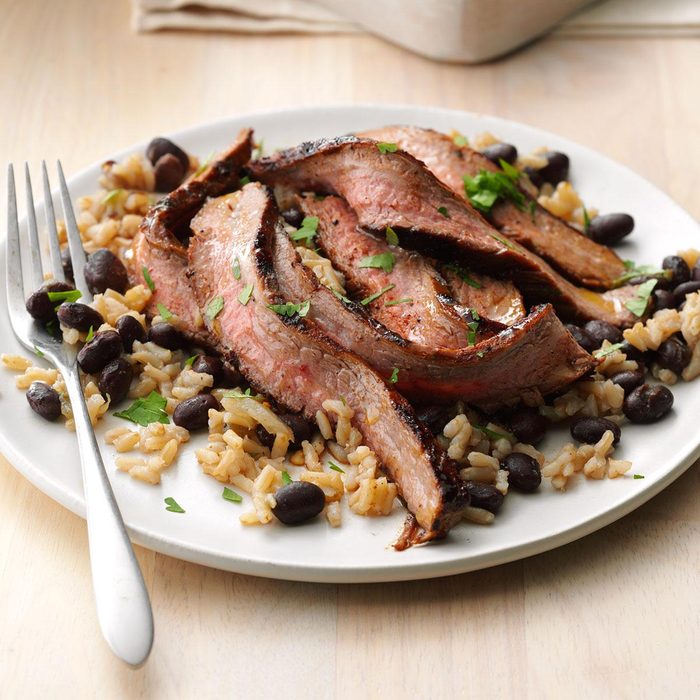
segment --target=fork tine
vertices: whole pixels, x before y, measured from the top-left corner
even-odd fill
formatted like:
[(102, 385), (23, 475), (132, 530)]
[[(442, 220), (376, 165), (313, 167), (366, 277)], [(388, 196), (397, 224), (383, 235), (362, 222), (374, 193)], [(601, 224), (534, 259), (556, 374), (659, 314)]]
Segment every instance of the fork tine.
[(42, 269), (42, 264), (33, 196), (29, 166), (25, 162), (26, 188), (27, 214), (27, 227), (30, 251), (32, 292), (43, 285), (44, 281)]
[(86, 260), (86, 255), (83, 248), (72, 205), (70, 196), (60, 161), (57, 161), (57, 166), (60, 184), (60, 189), (69, 246), (73, 269), (73, 274), (76, 287), (82, 292), (82, 303), (89, 303), (93, 298), (87, 286), (84, 275), (84, 267)]
[(8, 306), (10, 313), (10, 318), (14, 327), (15, 319), (22, 318), (16, 314), (26, 314), (24, 307), (24, 291), (22, 279), (22, 267), (16, 194), (13, 165), (8, 164), (8, 208), (7, 231), (6, 280)]
[(62, 266), (54, 208), (50, 185), (45, 161), (42, 161), (42, 169), (44, 193), (45, 216), (48, 230), (49, 246), (52, 272), (55, 279), (62, 282), (65, 281), (65, 275)]

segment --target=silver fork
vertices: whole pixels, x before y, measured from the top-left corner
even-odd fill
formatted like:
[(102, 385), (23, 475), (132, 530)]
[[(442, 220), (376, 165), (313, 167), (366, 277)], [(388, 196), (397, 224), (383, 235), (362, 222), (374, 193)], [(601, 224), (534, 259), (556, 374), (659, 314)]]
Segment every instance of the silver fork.
[[(147, 659), (153, 643), (153, 619), (149, 597), (139, 566), (129, 539), (103, 463), (85, 402), (78, 369), (76, 349), (55, 338), (27, 313), (24, 299), (44, 283), (43, 271), (29, 169), (26, 165), (27, 215), (27, 244), (29, 248), (30, 272), (23, 276), (21, 255), (22, 241), (20, 236), (13, 166), (8, 167), (7, 295), (9, 316), (15, 336), (29, 350), (39, 352), (60, 371), (64, 379), (73, 411), (82, 469), (92, 575), (98, 618), (104, 637), (114, 653), (130, 665), (139, 666)], [(81, 301), (89, 302), (93, 299), (85, 283), (84, 266), (86, 260), (62, 168), (57, 162), (60, 190), (76, 287), (82, 292)], [(64, 281), (52, 198), (46, 164), (42, 163), (45, 207), (52, 274), (57, 281)]]

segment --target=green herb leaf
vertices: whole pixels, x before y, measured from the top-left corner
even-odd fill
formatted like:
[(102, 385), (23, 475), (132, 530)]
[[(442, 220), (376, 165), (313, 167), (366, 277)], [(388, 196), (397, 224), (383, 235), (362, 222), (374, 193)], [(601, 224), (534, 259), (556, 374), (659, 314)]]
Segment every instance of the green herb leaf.
[(296, 314), (300, 317), (304, 317), (307, 315), (310, 308), (310, 302), (308, 300), (297, 304), (289, 302), (282, 304), (268, 304), (267, 307), (279, 315), (291, 318)]
[(624, 260), (623, 263), (627, 272), (614, 280), (612, 285), (615, 287), (621, 286), (633, 278), (641, 276), (653, 276), (659, 278), (666, 277), (669, 271), (663, 270), (651, 265), (643, 265), (637, 266), (632, 260)]
[(442, 206), (437, 208), (438, 213), (440, 213), (443, 217), (447, 218), (451, 218), (448, 211), (446, 207)]
[(514, 166), (509, 163), (503, 159), (499, 159), (499, 164), (504, 173), (515, 183), (521, 176), (521, 172)]
[(164, 501), (166, 505), (166, 511), (177, 513), (185, 513), (186, 511), (176, 502), (174, 498), (170, 497), (166, 497)]
[(164, 321), (168, 321), (172, 319), (174, 315), (166, 306), (159, 302), (156, 304), (158, 312)]
[(389, 273), (393, 270), (395, 259), (393, 254), (389, 252), (379, 254), (365, 257), (359, 262), (358, 267), (361, 268), (381, 268), (384, 272)]
[(222, 499), (236, 503), (241, 503), (243, 499), (241, 495), (231, 489), (227, 487), (224, 487), (222, 495)]
[(92, 324), (89, 328), (85, 341), (87, 343), (91, 341), (94, 337), (94, 330)]
[(258, 398), (255, 396), (253, 396), (249, 386), (244, 392), (233, 390), (224, 392), (222, 395), (223, 398), (234, 398), (238, 399), (247, 398)]
[(345, 471), (340, 467), (334, 463), (329, 461), (328, 465), (330, 469), (340, 473), (345, 473)]
[(633, 313), (636, 317), (641, 317), (645, 314), (651, 293), (659, 280), (654, 279), (650, 279), (638, 286), (637, 295), (634, 299), (629, 300), (625, 303), (625, 307)]
[(293, 480), (292, 479), (287, 471), (286, 470), (281, 472), (281, 477), (284, 484), (291, 484)]
[(253, 293), (253, 283), (245, 286), (241, 292), (238, 297), (238, 301), (243, 305), (247, 305), (251, 298)]
[(308, 243), (316, 236), (319, 219), (318, 217), (305, 217), (302, 221), (301, 227), (295, 232), (290, 235), (290, 238), (295, 241), (303, 240)]
[(102, 204), (110, 204), (116, 200), (124, 190), (122, 188), (118, 188), (112, 190), (108, 192), (102, 200)]
[(147, 267), (143, 265), (142, 270), (142, 274), (145, 281), (147, 285), (151, 292), (154, 292), (156, 288), (149, 271)]
[(331, 288), (331, 291), (337, 298), (346, 303), (352, 303), (352, 302), (349, 298), (338, 291), (338, 290)]
[(468, 346), (473, 346), (476, 341), (476, 337), (479, 326), (478, 321), (472, 321), (467, 323), (468, 328), (467, 335), (467, 342)]
[(170, 422), (169, 417), (165, 410), (168, 401), (156, 391), (152, 391), (147, 397), (138, 399), (129, 407), (122, 411), (113, 413), (115, 416), (125, 419), (142, 426), (146, 426), (155, 422), (166, 424)]
[(599, 359), (607, 356), (613, 353), (622, 348), (624, 344), (623, 342), (619, 342), (611, 345), (603, 349), (602, 348), (597, 350), (592, 353), (595, 358)]
[(533, 224), (536, 220), (536, 218), (537, 204), (535, 200), (531, 200), (528, 205), (528, 210), (530, 214)]
[(385, 307), (389, 307), (407, 303), (411, 303), (414, 301), (412, 298), (406, 297), (401, 299), (388, 301), (384, 304)]
[(476, 428), (482, 432), (485, 436), (492, 440), (507, 439), (515, 441), (515, 436), (507, 431), (499, 432), (490, 429), (485, 426), (479, 425), (472, 423), (472, 427)]
[(380, 297), (385, 293), (389, 291), (395, 287), (394, 283), (386, 286), (382, 289), (375, 293), (361, 300), (360, 303), (361, 305), (366, 306)]
[(590, 225), (590, 219), (587, 210), (585, 206), (582, 207), (584, 233), (587, 234), (589, 233)]
[(251, 182), (251, 178), (247, 175), (245, 176), (240, 178), (239, 181), (239, 186), (242, 187)]
[(459, 265), (455, 263), (451, 263), (447, 265), (444, 268), (450, 271), (457, 275), (460, 279), (473, 288), (479, 289), (483, 286), (471, 277), (467, 271)]
[[(516, 204), (522, 210), (525, 204), (525, 196), (514, 184), (515, 178), (506, 172), (494, 172), (481, 169), (475, 177), (464, 176), (464, 182), (465, 194), (474, 207), (482, 213), (488, 214), (498, 199), (509, 200)], [(519, 171), (506, 163), (507, 167), (519, 176)]]
[(388, 244), (398, 246), (399, 244), (399, 240), (398, 236), (394, 230), (389, 226), (387, 226), (385, 234), (386, 240)]
[(644, 475), (635, 473), (633, 476), (634, 481), (635, 480), (640, 479), (644, 479), (645, 477)]
[(194, 355), (190, 356), (184, 363), (185, 367), (192, 367), (193, 364), (198, 355)]
[(83, 296), (79, 290), (69, 290), (67, 291), (61, 291), (47, 292), (47, 295), (50, 302), (57, 302), (61, 303), (66, 302), (74, 302)]
[(399, 368), (394, 367), (392, 371), (392, 373), (389, 379), (390, 384), (391, 383), (396, 383), (398, 382), (399, 372)]
[(38, 347), (34, 346), (34, 351), (35, 355), (41, 358), (43, 358), (45, 355)]
[(208, 168), (210, 163), (214, 157), (216, 151), (211, 151), (207, 157), (202, 161), (198, 169), (194, 172), (193, 177), (194, 179), (200, 175)]
[(398, 148), (397, 144), (393, 143), (385, 142), (380, 142), (376, 144), (378, 149), (382, 154), (397, 152)]
[(240, 280), (241, 274), (240, 262), (238, 257), (236, 257), (232, 264), (232, 273), (235, 280)]
[(462, 134), (456, 131), (452, 139), (454, 144), (459, 147), (463, 147), (467, 146), (469, 142), (467, 137)]
[(505, 238), (495, 233), (492, 232), (489, 234), (493, 239), (510, 249), (514, 251), (515, 247), (512, 242)]
[(213, 321), (219, 314), (223, 310), (224, 306), (224, 297), (220, 295), (213, 298), (209, 303), (206, 309), (205, 313), (208, 318)]

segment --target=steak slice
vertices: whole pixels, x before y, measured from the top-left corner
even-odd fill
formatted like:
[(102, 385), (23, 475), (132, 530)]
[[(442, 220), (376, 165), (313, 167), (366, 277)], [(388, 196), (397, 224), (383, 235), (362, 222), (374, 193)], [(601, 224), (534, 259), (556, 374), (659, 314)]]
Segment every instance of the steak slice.
[[(593, 241), (541, 206), (523, 190), (528, 206), (522, 211), (512, 201), (502, 200), (496, 203), (487, 217), (499, 231), (545, 259), (559, 272), (577, 284), (596, 289), (609, 289), (614, 286), (614, 281), (626, 273), (623, 261), (609, 248)], [(449, 136), (430, 129), (408, 126), (391, 126), (365, 132), (360, 136), (382, 142), (392, 142), (424, 163), (436, 177), (461, 197), (465, 197), (463, 176), (475, 177), (481, 169), (501, 173), (500, 168), (482, 154), (466, 146), (457, 146)]]
[(250, 158), (252, 150), (252, 130), (244, 129), (239, 133), (235, 142), (200, 173), (167, 195), (148, 211), (132, 244), (132, 258), (129, 266), (132, 283), (143, 283), (143, 267), (148, 270), (155, 288), (146, 310), (149, 316), (156, 315), (159, 302), (180, 319), (182, 331), (189, 335), (194, 341), (207, 346), (211, 345), (211, 340), (203, 322), (186, 275), (187, 265), (187, 247), (190, 234), (190, 221), (207, 199), (238, 188), (242, 168)]
[(283, 231), (274, 202), (263, 186), (251, 182), (239, 192), (209, 201), (191, 223), (195, 235), (189, 248), (190, 278), (199, 308), (204, 310), (215, 297), (222, 297), (223, 308), (213, 321), (207, 317), (207, 325), (224, 355), (234, 355), (243, 374), (254, 386), (288, 409), (313, 419), (325, 400), (343, 398), (354, 411), (354, 423), (397, 486), (409, 509), (430, 538), (442, 535), (459, 520), (469, 498), (454, 462), (439, 447), (426, 427), (419, 422), (406, 400), (387, 386), (380, 376), (354, 355), (341, 349), (304, 318), (282, 316), (267, 306), (286, 302), (278, 290), (270, 254), (275, 234)]
[(302, 144), (297, 147), (250, 163), (250, 169), (256, 178), (277, 188), (277, 194), (283, 201), (291, 192), (308, 191), (342, 196), (355, 211), (362, 227), (383, 233), (389, 225), (398, 233), (403, 243), (427, 251), (432, 255), (448, 256), (469, 267), (475, 267), (512, 279), (529, 301), (551, 302), (564, 317), (577, 321), (602, 319), (619, 326), (631, 325), (636, 319), (624, 306), (624, 299), (635, 293), (624, 288), (601, 294), (572, 285), (538, 257), (515, 242), (505, 238), (491, 226), (463, 199), (457, 196), (431, 173), (423, 163), (404, 151), (381, 153), (376, 142), (347, 136)]
[(596, 361), (578, 345), (549, 305), (536, 308), (528, 317), (475, 346), (457, 350), (439, 349), (407, 341), (390, 331), (368, 315), (365, 308), (355, 302), (342, 300), (320, 282), (312, 270), (303, 265), (294, 245), (282, 229), (276, 231), (273, 258), (275, 275), (282, 295), (289, 299), (310, 301), (308, 318), (342, 347), (360, 356), (387, 380), (398, 369), (396, 389), (415, 402), (448, 403), (461, 400), (490, 409), (520, 399), (529, 401), (562, 388), (595, 367)]
[[(315, 216), (319, 218), (316, 240), (338, 270), (344, 275), (349, 293), (360, 298), (373, 318), (405, 339), (428, 347), (457, 349), (468, 346), (470, 337), (472, 345), (485, 334), (492, 335), (486, 322), (480, 323), (473, 332), (466, 324), (482, 317), (479, 312), (474, 316), (462, 307), (457, 307), (444, 281), (426, 259), (414, 252), (408, 252), (359, 228), (356, 216), (344, 200), (333, 196), (318, 200), (311, 196), (299, 198), (299, 208), (308, 216)], [(378, 257), (387, 267), (361, 267), (369, 262), (377, 263)], [(504, 326), (497, 324), (498, 330)]]

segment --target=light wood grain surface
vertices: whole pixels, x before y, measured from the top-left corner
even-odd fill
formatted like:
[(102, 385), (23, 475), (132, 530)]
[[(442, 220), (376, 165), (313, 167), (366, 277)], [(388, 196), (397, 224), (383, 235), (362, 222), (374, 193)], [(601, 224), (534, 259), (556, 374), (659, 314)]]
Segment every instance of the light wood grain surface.
[[(31, 486), (0, 457), (0, 697), (205, 698), (238, 696), (252, 698), (448, 697), (513, 698), (686, 698), (700, 695), (700, 471), (697, 464), (662, 494), (613, 526), (556, 551), (486, 571), (434, 581), (360, 586), (316, 585), (271, 581), (214, 571), (141, 549), (137, 550), (153, 600), (158, 634), (148, 666), (134, 672), (116, 662), (101, 639), (94, 615), (84, 523)], [(0, 161), (61, 158), (69, 173), (133, 142), (207, 120), (264, 108), (361, 102), (409, 103), (451, 107), (502, 115), (555, 131), (619, 159), (661, 187), (699, 218), (698, 165), (700, 161), (700, 44), (689, 40), (545, 40), (492, 65), (473, 67), (435, 64), (369, 37), (243, 36), (177, 33), (137, 36), (129, 31), (129, 8), (125, 2), (2, 2), (0, 11)]]

